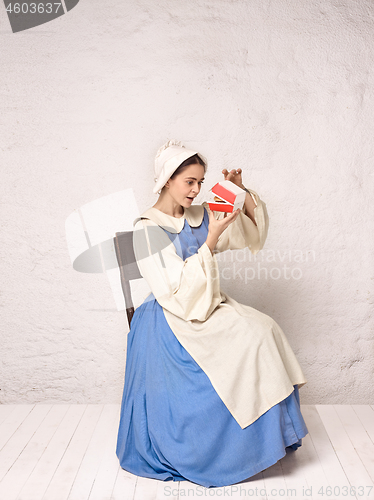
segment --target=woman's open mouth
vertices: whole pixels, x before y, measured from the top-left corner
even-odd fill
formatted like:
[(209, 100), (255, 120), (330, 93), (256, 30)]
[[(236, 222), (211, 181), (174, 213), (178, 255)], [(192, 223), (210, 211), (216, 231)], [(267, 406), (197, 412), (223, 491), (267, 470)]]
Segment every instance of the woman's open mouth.
[(187, 199), (191, 200), (192, 202), (194, 198), (192, 197), (187, 197)]

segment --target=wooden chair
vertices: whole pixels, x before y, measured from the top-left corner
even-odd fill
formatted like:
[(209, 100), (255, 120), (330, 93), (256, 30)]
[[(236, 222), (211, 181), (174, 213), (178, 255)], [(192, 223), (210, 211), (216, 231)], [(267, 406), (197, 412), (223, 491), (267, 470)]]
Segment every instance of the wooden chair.
[(120, 272), (121, 284), (124, 296), (129, 328), (135, 311), (133, 304), (131, 293), (130, 282), (132, 280), (142, 278), (135, 257), (133, 246), (133, 231), (129, 231), (125, 232), (115, 232), (114, 242), (115, 250)]
[[(121, 284), (125, 300), (126, 310), (129, 326), (130, 326), (133, 315), (135, 311), (132, 300), (130, 284), (131, 280), (142, 278), (137, 264), (133, 247), (133, 231), (115, 232), (114, 243), (121, 279)], [(141, 231), (138, 235), (138, 246), (139, 258), (145, 258), (152, 254), (158, 254), (162, 267), (166, 268), (162, 253), (162, 250), (172, 243), (179, 233), (173, 233), (168, 237), (163, 230), (162, 232), (158, 226), (154, 227), (147, 227), (147, 231)], [(150, 248), (148, 245), (148, 239), (145, 233), (147, 233), (151, 241)]]

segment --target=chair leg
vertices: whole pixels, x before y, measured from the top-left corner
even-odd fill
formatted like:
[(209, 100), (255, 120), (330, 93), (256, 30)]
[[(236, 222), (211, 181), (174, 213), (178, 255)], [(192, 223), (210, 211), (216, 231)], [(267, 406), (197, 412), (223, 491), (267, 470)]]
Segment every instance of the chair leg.
[(135, 307), (129, 307), (131, 308), (127, 308), (126, 311), (128, 320), (129, 328), (131, 325), (131, 321), (134, 314), (135, 309), (133, 308)]

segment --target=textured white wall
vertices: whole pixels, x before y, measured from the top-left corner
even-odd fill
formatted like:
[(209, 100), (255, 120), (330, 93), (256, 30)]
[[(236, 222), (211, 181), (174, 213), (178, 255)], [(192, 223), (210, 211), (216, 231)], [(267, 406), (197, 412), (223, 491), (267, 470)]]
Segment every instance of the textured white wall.
[(119, 402), (122, 390), (127, 327), (126, 314), (117, 312), (106, 275), (91, 275), (73, 272), (67, 251), (64, 228), (66, 216), (85, 203), (132, 186), (141, 212), (153, 204), (153, 159), (155, 151), (166, 140), (174, 137), (199, 150), (210, 160), (205, 189), (221, 178), (221, 168), (242, 167), (245, 184), (256, 190), (267, 203), (271, 226), (266, 248), (254, 263), (244, 251), (232, 263), (230, 253), (221, 255), (220, 265), (225, 277), (221, 287), (234, 298), (272, 315), (285, 331), (310, 382), (302, 390), (302, 403), (374, 403), (372, 318), (373, 240), (373, 127), (374, 7), (372, 0), (189, 0), (106, 0), (81, 1), (70, 13), (48, 24), (12, 35), (4, 9), (0, 7), (1, 107), (0, 141), (1, 151), (1, 358), (0, 399), (3, 403), (49, 401), (76, 402)]

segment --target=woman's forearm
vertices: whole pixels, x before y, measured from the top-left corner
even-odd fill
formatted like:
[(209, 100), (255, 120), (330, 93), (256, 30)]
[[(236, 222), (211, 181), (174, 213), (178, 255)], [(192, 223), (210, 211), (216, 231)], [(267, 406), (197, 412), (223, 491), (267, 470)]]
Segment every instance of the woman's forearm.
[(214, 253), (214, 250), (218, 241), (218, 236), (215, 236), (209, 232), (208, 233), (207, 238), (205, 243), (206, 243), (210, 250), (213, 256)]
[(240, 210), (239, 208), (233, 212), (223, 219), (219, 220), (214, 218), (214, 214), (211, 210), (209, 213), (209, 228), (206, 243), (213, 256), (216, 245), (220, 236), (224, 232), (226, 228), (236, 220), (239, 214)]
[(256, 207), (256, 205), (251, 195), (247, 192), (246, 191), (246, 195), (245, 199), (244, 204), (246, 211), (245, 215), (246, 215), (251, 219), (253, 223), (257, 226), (254, 215), (254, 210)]

